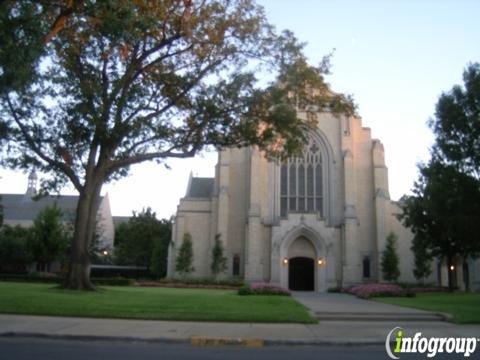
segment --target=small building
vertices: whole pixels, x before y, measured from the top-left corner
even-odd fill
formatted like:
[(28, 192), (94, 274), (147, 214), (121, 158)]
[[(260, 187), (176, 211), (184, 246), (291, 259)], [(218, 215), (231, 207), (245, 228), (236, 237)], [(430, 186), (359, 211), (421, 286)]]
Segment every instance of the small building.
[[(4, 219), (4, 224), (12, 226), (19, 225), (23, 227), (31, 227), (35, 219), (41, 210), (48, 206), (53, 206), (55, 203), (61, 210), (63, 215), (62, 220), (66, 225), (73, 227), (78, 199), (77, 195), (62, 195), (56, 196), (48, 195), (37, 198), (38, 193), (37, 188), (37, 183), (38, 179), (35, 170), (29, 174), (27, 188), (25, 194), (0, 194), (1, 198), (0, 202), (3, 207)], [(114, 237), (114, 227), (109, 200), (108, 194), (101, 197), (100, 203), (97, 215), (97, 226), (99, 237), (99, 242), (98, 247), (103, 250), (109, 251), (113, 249)]]

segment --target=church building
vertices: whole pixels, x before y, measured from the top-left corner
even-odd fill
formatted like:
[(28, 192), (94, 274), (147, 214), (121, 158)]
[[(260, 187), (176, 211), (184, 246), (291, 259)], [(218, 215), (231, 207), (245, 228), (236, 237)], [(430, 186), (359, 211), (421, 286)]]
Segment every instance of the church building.
[[(400, 282), (413, 283), (413, 255), (410, 249), (413, 235), (397, 218), (401, 208), (389, 197), (388, 169), (385, 163), (384, 147), (380, 140), (372, 138), (371, 129), (362, 126), (360, 117), (335, 116), (328, 112), (317, 113), (318, 126), (310, 131), (307, 144), (301, 155), (280, 162), (268, 159), (254, 147), (228, 148), (219, 153), (214, 178), (190, 177), (185, 197), (180, 200), (175, 219), (169, 253), (168, 277), (175, 277), (175, 259), (185, 233), (189, 233), (192, 237), (194, 260), (192, 277), (211, 277), (212, 248), (219, 233), (229, 262), (224, 276), (241, 278), (248, 282), (270, 282), (290, 289), (324, 292), (330, 288), (366, 282), (382, 281), (380, 261), (389, 233), (397, 235), (397, 251), (400, 256)], [(447, 282), (446, 267), (434, 263), (432, 275), (426, 282)], [(470, 275), (470, 281), (480, 286), (480, 268), (477, 263)], [(306, 119), (308, 114), (300, 112), (299, 116)]]

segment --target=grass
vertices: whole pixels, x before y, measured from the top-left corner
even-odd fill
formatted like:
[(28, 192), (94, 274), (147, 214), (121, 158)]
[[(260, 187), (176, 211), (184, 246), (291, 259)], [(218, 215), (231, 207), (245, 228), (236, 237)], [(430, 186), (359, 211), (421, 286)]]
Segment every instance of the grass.
[(465, 324), (473, 324), (480, 323), (480, 293), (419, 293), (416, 297), (410, 298), (397, 297), (381, 298), (375, 298), (374, 300), (386, 303), (436, 312), (448, 313), (452, 315), (454, 323)]
[(160, 320), (209, 321), (238, 322), (286, 323), (317, 323), (309, 314), (305, 307), (290, 297), (284, 296), (243, 296), (237, 295), (236, 291), (226, 290), (159, 288), (135, 287), (103, 287), (99, 292), (81, 292), (56, 289), (50, 284), (44, 284), (0, 282), (0, 313), (9, 314), (18, 314), (107, 318), (122, 318)]

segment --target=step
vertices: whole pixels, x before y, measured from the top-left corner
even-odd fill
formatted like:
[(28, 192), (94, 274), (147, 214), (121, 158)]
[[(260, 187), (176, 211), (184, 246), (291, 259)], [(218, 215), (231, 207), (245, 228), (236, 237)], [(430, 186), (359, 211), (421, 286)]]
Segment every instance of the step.
[(431, 313), (377, 313), (341, 312), (343, 313), (329, 312), (316, 312), (315, 315), (316, 319), (320, 320), (339, 321), (445, 321), (449, 320), (449, 317), (443, 314)]

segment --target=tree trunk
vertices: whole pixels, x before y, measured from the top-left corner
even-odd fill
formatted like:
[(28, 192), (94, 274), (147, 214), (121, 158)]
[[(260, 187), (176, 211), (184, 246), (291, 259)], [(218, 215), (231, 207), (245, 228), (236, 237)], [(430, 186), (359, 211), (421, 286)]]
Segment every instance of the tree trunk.
[(75, 222), (73, 239), (71, 249), (71, 256), (68, 274), (64, 286), (65, 288), (75, 290), (95, 290), (94, 286), (90, 281), (90, 260), (89, 247), (94, 235), (96, 219), (100, 197), (100, 193), (103, 181), (99, 181), (90, 183), (87, 181), (82, 191), (79, 196), (77, 207)]

